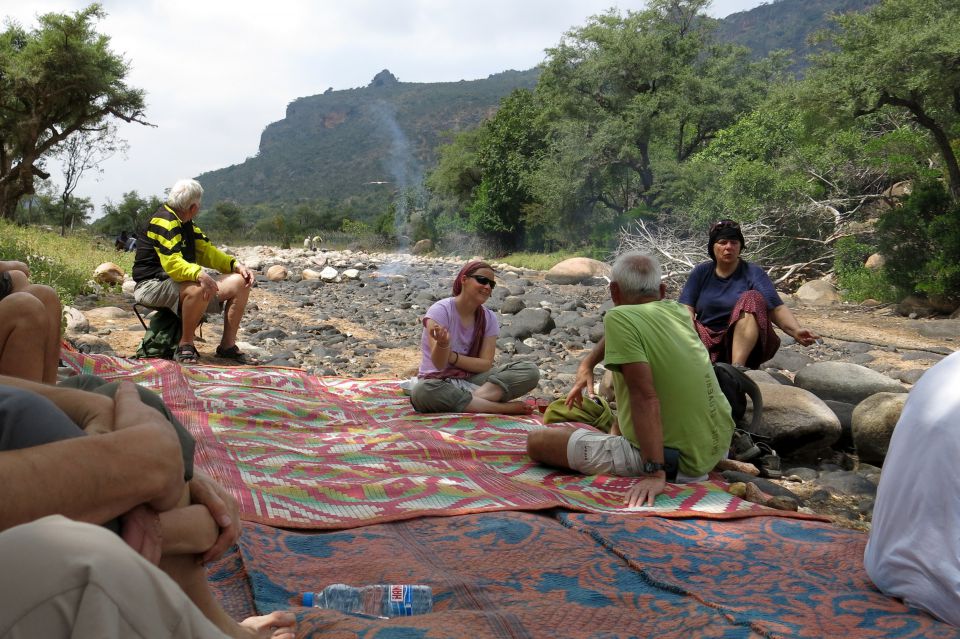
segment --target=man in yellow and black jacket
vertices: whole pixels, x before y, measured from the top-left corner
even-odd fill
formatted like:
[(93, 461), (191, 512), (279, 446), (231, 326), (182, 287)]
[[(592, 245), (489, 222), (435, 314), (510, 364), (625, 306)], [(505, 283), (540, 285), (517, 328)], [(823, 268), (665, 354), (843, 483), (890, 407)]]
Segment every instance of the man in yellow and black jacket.
[[(253, 279), (252, 272), (234, 258), (215, 247), (193, 221), (199, 212), (203, 189), (197, 181), (190, 179), (177, 181), (171, 189), (166, 203), (156, 211), (144, 229), (138, 233), (133, 275), (136, 285), (134, 297), (138, 303), (154, 308), (167, 308), (181, 316), (182, 335), (174, 357), (179, 363), (197, 363), (199, 356), (194, 343), (194, 333), (204, 313), (224, 308), (224, 327), (222, 341), (215, 351), (218, 356), (241, 361), (245, 359), (236, 344), (237, 331), (246, 306)], [(226, 276), (215, 279), (205, 271), (204, 267), (217, 270)]]

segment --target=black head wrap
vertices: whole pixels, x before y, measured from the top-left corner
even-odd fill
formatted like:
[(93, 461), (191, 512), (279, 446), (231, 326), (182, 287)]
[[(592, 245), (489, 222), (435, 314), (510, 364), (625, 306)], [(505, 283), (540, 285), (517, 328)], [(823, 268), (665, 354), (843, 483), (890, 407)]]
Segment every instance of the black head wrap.
[(745, 241), (742, 232), (738, 223), (732, 220), (727, 219), (723, 219), (711, 226), (709, 233), (709, 238), (707, 250), (709, 257), (716, 263), (716, 258), (714, 254), (713, 247), (716, 242), (722, 239), (737, 239), (740, 243), (741, 251), (745, 249)]

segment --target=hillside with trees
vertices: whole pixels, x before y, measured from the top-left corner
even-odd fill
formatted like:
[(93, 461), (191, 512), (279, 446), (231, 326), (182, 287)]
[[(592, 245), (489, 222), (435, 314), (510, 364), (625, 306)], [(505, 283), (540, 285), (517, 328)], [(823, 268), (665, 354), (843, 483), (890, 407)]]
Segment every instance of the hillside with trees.
[(742, 45), (750, 49), (756, 58), (763, 58), (778, 50), (790, 50), (792, 60), (791, 69), (801, 73), (808, 65), (808, 56), (816, 50), (809, 41), (810, 35), (829, 26), (827, 17), (833, 14), (843, 14), (862, 11), (877, 4), (880, 0), (806, 0), (802, 2), (791, 0), (776, 0), (747, 11), (731, 14), (718, 22), (717, 37), (720, 41)]
[(495, 112), (500, 99), (516, 88), (534, 88), (539, 71), (506, 71), (481, 80), (440, 83), (404, 83), (384, 69), (365, 87), (298, 98), (288, 105), (285, 119), (268, 125), (262, 134), (258, 154), (246, 162), (198, 176), (211, 203), (227, 199), (242, 205), (285, 203), (291, 205), (308, 203), (321, 208), (334, 204), (348, 206), (361, 218), (369, 219), (382, 212), (399, 192), (421, 185), (425, 170), (434, 164), (438, 147), (453, 134), (476, 126)]
[[(239, 164), (200, 175), (210, 205), (227, 200), (251, 210), (250, 205), (266, 205), (289, 212), (305, 205), (328, 225), (339, 225), (338, 216), (372, 222), (408, 189), (420, 186), (427, 171), (436, 165), (440, 144), (450, 141), (450, 134), (473, 128), (496, 112), (499, 101), (517, 89), (534, 89), (541, 70), (508, 71), (479, 80), (442, 83), (403, 83), (384, 69), (367, 86), (298, 98), (288, 105), (285, 119), (269, 124), (262, 134), (257, 155)], [(827, 25), (827, 15), (866, 7), (877, 0), (781, 0), (717, 21), (702, 16), (699, 20), (714, 25), (716, 44), (742, 44), (755, 62), (777, 49), (793, 49), (796, 53), (783, 68), (805, 64), (806, 40), (813, 32)], [(251, 212), (254, 221), (263, 215)], [(632, 63), (650, 64), (638, 58)]]

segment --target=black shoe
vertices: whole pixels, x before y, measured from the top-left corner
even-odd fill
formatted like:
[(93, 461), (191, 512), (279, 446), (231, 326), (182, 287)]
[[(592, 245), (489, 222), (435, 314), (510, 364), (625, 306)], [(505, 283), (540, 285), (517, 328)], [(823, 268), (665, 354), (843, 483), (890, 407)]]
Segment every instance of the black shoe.
[(750, 434), (743, 430), (739, 429), (735, 429), (732, 439), (731, 446), (731, 457), (737, 461), (749, 461), (761, 455), (762, 451), (754, 441)]

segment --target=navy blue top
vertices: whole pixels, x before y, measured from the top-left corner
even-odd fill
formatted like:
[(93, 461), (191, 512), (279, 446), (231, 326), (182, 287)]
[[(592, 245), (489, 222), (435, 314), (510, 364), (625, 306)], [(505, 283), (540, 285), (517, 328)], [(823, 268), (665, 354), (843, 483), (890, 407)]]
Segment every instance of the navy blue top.
[(698, 264), (690, 274), (682, 290), (678, 301), (695, 309), (697, 321), (713, 330), (720, 330), (727, 327), (730, 314), (741, 294), (748, 290), (758, 290), (767, 301), (768, 311), (783, 304), (772, 282), (764, 270), (757, 265), (741, 259), (737, 268), (727, 279), (716, 275), (714, 262), (709, 261)]

